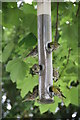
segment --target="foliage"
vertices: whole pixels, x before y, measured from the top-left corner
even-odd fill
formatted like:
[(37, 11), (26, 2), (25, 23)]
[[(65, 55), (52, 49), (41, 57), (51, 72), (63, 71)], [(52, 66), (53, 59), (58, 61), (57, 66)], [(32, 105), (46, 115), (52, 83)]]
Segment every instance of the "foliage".
[[(30, 75), (30, 68), (31, 68), (33, 64), (38, 63), (38, 56), (34, 57), (32, 56), (26, 57), (30, 52), (37, 44), (37, 11), (35, 8), (35, 4), (33, 3), (32, 5), (26, 4), (25, 3), (19, 8), (17, 7), (17, 3), (12, 3), (8, 2), (10, 3), (3, 3), (2, 9), (3, 13), (2, 15), (3, 21), (2, 19), (3, 33), (3, 38), (2, 42), (3, 52), (2, 57), (3, 55), (3, 61), (2, 61), (6, 66), (6, 71), (10, 73), (10, 77), (12, 81), (12, 82), (16, 82), (16, 88), (20, 89), (21, 91), (21, 97), (24, 98), (28, 93), (33, 91), (33, 89), (37, 84), (38, 86), (38, 76), (34, 76), (34, 77)], [(79, 106), (78, 97), (78, 90), (80, 89), (80, 85), (75, 86), (71, 85), (72, 81), (75, 84), (78, 80), (79, 82), (78, 73), (78, 17), (76, 17), (76, 15), (78, 7), (78, 3), (59, 3), (59, 13), (58, 18), (59, 16), (58, 30), (60, 37), (58, 41), (60, 43), (60, 47), (54, 52), (53, 53), (53, 64), (54, 68), (58, 68), (60, 76), (59, 80), (55, 83), (56, 82), (52, 82), (56, 85), (61, 87), (60, 88), (63, 93), (66, 97), (64, 101), (65, 106), (67, 107), (71, 104), (76, 105), (74, 106)], [(55, 111), (61, 101), (58, 97), (54, 97), (55, 101), (54, 103), (46, 105), (47, 104), (41, 104), (36, 101), (34, 103), (35, 106), (39, 106), (39, 107), (41, 114), (46, 112), (49, 111), (53, 113), (55, 113)], [(54, 40), (56, 28), (56, 11), (57, 3), (53, 4), (52, 5), (52, 32), (52, 38), (54, 42)]]

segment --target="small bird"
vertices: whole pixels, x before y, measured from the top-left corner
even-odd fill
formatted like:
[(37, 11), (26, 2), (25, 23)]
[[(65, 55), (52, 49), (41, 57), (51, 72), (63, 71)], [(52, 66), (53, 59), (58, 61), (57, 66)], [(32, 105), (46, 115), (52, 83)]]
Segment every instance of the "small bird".
[(28, 93), (26, 97), (28, 98), (25, 98), (22, 102), (30, 101), (34, 101), (38, 96), (39, 95), (38, 90), (38, 85), (37, 85), (33, 88), (33, 92), (32, 93), (30, 92)]
[(58, 81), (59, 77), (59, 73), (58, 68), (53, 68), (53, 78), (54, 82)]
[(63, 100), (63, 98), (66, 98), (62, 93), (59, 88), (60, 87), (54, 86), (49, 86), (47, 90), (50, 96), (50, 97), (57, 96), (61, 99)]
[(71, 86), (73, 86), (77, 87), (79, 84), (80, 83), (78, 79), (77, 81), (74, 82), (74, 81), (71, 82)]
[(52, 49), (52, 51), (56, 50), (59, 46), (60, 44), (57, 42), (56, 41), (48, 43), (48, 49)]
[(33, 48), (30, 52), (24, 59), (24, 60), (28, 59), (26, 58), (31, 56), (34, 57), (38, 56), (38, 46), (36, 44), (35, 48)]
[(37, 64), (35, 64), (31, 67), (33, 68), (30, 68), (30, 74), (32, 74), (32, 76), (38, 74), (39, 74), (39, 72), (41, 68), (41, 66)]
[(36, 44), (35, 48), (30, 51), (30, 53), (25, 57), (33, 56), (37, 56), (38, 54), (38, 46)]

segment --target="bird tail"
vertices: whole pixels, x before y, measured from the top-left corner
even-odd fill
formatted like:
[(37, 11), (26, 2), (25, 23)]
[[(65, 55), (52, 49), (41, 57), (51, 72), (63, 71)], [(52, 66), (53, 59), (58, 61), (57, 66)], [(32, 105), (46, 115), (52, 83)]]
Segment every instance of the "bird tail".
[(66, 98), (62, 93), (62, 97), (66, 99)]

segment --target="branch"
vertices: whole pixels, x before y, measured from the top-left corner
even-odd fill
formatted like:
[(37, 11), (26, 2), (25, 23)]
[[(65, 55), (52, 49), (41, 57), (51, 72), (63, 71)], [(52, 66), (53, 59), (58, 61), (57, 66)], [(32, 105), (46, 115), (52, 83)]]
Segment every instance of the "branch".
[(80, 3), (79, 1), (78, 8), (76, 13), (76, 17), (77, 17), (80, 10)]
[(62, 74), (66, 68), (69, 62), (70, 55), (71, 51), (71, 48), (69, 48), (67, 60), (67, 62), (61, 72), (59, 76), (59, 79), (62, 75)]

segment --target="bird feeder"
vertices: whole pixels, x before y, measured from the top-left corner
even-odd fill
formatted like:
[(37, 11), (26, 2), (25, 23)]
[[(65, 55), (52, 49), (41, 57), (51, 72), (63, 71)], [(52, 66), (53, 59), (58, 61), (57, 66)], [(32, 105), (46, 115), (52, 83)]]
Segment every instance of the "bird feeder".
[(42, 68), (40, 71), (39, 78), (39, 96), (40, 102), (45, 103), (51, 103), (53, 102), (53, 98), (50, 97), (47, 90), (48, 87), (53, 85), (53, 74), (52, 59), (52, 52), (48, 52), (47, 49), (47, 44), (51, 42), (52, 41), (51, 28), (51, 2), (49, 0), (47, 1), (43, 0), (39, 0), (37, 3), (37, 10), (38, 26), (38, 51), (39, 61), (39, 65), (43, 67)]

